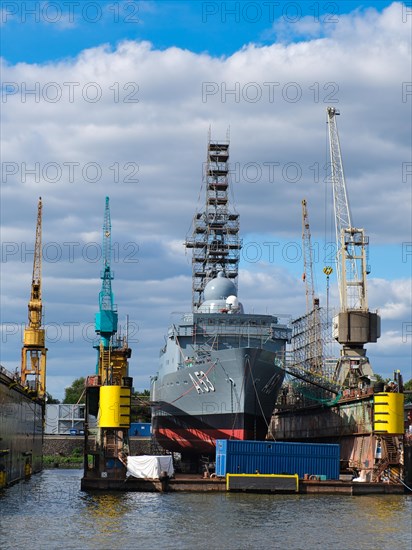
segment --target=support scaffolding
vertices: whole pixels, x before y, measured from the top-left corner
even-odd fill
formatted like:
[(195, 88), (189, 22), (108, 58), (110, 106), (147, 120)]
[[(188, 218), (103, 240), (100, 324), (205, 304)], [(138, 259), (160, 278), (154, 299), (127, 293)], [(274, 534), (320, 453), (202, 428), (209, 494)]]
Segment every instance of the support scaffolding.
[(239, 237), (239, 214), (229, 211), (229, 199), (228, 195), (229, 185), (229, 135), (225, 141), (212, 141), (209, 134), (207, 160), (205, 168), (206, 194), (205, 211), (196, 213), (193, 219), (193, 234), (185, 240), (185, 247), (193, 249), (192, 262), (192, 303), (195, 311), (202, 301), (204, 288), (209, 281), (217, 276), (217, 272), (223, 272), (226, 277), (232, 279), (237, 288), (238, 267), (241, 244)]

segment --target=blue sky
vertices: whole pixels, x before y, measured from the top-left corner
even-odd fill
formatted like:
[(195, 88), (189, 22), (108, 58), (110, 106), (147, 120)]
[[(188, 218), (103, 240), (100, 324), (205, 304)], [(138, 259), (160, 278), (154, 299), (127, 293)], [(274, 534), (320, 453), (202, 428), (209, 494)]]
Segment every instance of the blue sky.
[(14, 63), (19, 62), (40, 63), (78, 55), (82, 50), (104, 43), (114, 46), (118, 42), (124, 40), (149, 40), (158, 50), (174, 46), (198, 53), (207, 52), (214, 56), (229, 55), (251, 42), (263, 45), (272, 43), (277, 34), (274, 24), (280, 21), (291, 22), (291, 40), (302, 41), (308, 34), (293, 34), (294, 23), (308, 17), (310, 21), (323, 23), (326, 28), (338, 24), (340, 16), (356, 9), (366, 9), (372, 7), (380, 11), (392, 3), (388, 0), (368, 1), (360, 2), (352, 0), (330, 2), (248, 1), (148, 1), (120, 0), (70, 2), (61, 0), (52, 2), (35, 0), (23, 2), (3, 1), (2, 54), (7, 61)]
[[(48, 390), (61, 399), (71, 380), (94, 371), (95, 355), (89, 335), (98, 303), (100, 264), (92, 254), (100, 247), (105, 195), (110, 196), (115, 277), (113, 287), (121, 323), (127, 314), (134, 328), (130, 368), (136, 389), (146, 389), (157, 368), (158, 353), (172, 313), (191, 308), (191, 261), (183, 246), (195, 210), (203, 208), (202, 175), (209, 129), (213, 139), (225, 138), (229, 127), (234, 204), (239, 214), (244, 248), (241, 254), (239, 297), (248, 311), (302, 315), (305, 309), (302, 259), (287, 256), (301, 250), (301, 199), (307, 199), (313, 246), (320, 251), (334, 236), (331, 193), (322, 168), (328, 161), (326, 108), (329, 103), (340, 109), (339, 132), (353, 223), (370, 235), (369, 306), (382, 314), (382, 338), (367, 349), (374, 369), (385, 377), (400, 367), (407, 379), (412, 378), (412, 142), (411, 3), (338, 1), (334, 2), (224, 2), (44, 1), (33, 2), (1, 1), (1, 46), (2, 64), (1, 139), (2, 171), (0, 200), (2, 253), (1, 276), (1, 364), (12, 371), (19, 366), (22, 330), (26, 320), (38, 195), (43, 197), (43, 295), (49, 340)], [(324, 258), (318, 253), (314, 266), (321, 303), (325, 302)], [(336, 280), (331, 276), (331, 303), (338, 308)]]

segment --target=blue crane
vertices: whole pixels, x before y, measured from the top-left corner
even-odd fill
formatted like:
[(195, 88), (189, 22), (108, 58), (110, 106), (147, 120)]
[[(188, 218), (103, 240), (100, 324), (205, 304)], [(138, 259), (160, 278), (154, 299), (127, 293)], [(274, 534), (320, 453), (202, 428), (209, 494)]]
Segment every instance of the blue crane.
[(118, 329), (118, 315), (113, 296), (111, 284), (113, 277), (111, 270), (111, 225), (109, 203), (109, 197), (106, 197), (103, 228), (103, 269), (101, 273), (102, 284), (99, 296), (99, 311), (95, 316), (95, 330), (100, 339), (94, 346), (97, 351), (96, 376), (89, 376), (86, 380), (86, 404), (85, 425), (88, 426), (90, 416), (94, 417), (95, 429), (85, 431), (85, 466), (82, 488), (96, 487), (95, 482), (104, 478), (111, 480), (126, 479), (127, 457), (129, 453), (128, 432), (130, 427), (132, 380), (128, 373), (128, 360), (132, 355), (127, 343), (127, 335), (122, 339), (116, 336)]
[(103, 231), (103, 269), (101, 273), (102, 285), (99, 295), (99, 311), (95, 316), (95, 332), (100, 335), (100, 344), (97, 349), (109, 350), (110, 348), (112, 337), (117, 332), (118, 320), (118, 316), (117, 309), (113, 302), (114, 302), (113, 294), (111, 286), (111, 281), (114, 276), (110, 269), (111, 259), (111, 225), (109, 201), (109, 197), (106, 197), (104, 218)]

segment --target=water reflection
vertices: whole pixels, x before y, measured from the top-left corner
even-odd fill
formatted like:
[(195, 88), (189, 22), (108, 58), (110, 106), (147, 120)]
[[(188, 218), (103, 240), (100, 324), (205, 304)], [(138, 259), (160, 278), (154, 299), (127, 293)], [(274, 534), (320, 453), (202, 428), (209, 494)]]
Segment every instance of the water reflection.
[(85, 493), (80, 491), (81, 471), (52, 470), (33, 477), (29, 482), (14, 486), (0, 493), (0, 549), (28, 548), (100, 550), (136, 547), (171, 549), (217, 549), (278, 548), (299, 549), (303, 548), (345, 550), (349, 548), (410, 550), (412, 546), (411, 520), (412, 514), (412, 496), (376, 496), (354, 497), (329, 495), (319, 496), (293, 495), (252, 495), (216, 493), (205, 494), (107, 493)]

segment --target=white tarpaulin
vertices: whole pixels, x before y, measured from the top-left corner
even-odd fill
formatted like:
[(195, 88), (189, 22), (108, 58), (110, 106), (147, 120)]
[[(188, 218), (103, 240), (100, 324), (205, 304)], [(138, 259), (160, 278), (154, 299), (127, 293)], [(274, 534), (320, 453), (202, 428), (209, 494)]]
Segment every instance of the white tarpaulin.
[(158, 479), (162, 471), (167, 473), (170, 478), (174, 473), (172, 456), (167, 456), (161, 455), (157, 456), (149, 455), (143, 455), (141, 456), (129, 456), (127, 459), (127, 474), (137, 478)]

